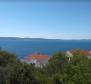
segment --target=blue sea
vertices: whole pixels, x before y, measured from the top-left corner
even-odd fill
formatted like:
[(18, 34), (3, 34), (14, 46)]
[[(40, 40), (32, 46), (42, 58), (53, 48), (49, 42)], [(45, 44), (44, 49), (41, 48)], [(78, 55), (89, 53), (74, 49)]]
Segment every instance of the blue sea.
[(57, 52), (64, 51), (71, 49), (78, 48), (87, 50), (91, 50), (91, 40), (50, 40), (52, 39), (48, 40), (49, 39), (45, 40), (47, 39), (41, 40), (42, 39), (37, 40), (39, 39), (35, 40), (36, 39), (32, 40), (34, 39), (27, 39), (21, 40), (17, 39), (19, 40), (15, 39), (16, 40), (12, 39), (0, 39), (0, 46), (2, 50), (6, 50), (7, 51), (15, 54), (19, 57), (17, 58), (22, 58), (32, 53), (40, 53), (50, 55), (50, 56)]

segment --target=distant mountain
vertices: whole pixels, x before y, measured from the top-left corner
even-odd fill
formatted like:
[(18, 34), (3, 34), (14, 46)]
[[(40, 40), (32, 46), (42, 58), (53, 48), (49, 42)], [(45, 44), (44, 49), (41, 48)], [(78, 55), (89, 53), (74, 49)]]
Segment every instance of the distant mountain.
[(0, 40), (50, 40), (59, 41), (57, 40), (62, 41), (91, 41), (91, 39), (68, 39), (70, 40), (64, 39), (52, 39), (40, 38), (27, 38), (15, 37), (0, 37)]

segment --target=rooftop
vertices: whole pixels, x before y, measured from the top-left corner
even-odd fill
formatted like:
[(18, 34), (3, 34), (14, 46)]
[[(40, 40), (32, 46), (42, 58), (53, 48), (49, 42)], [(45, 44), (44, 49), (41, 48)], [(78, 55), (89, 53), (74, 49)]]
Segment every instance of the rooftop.
[(38, 53), (34, 53), (24, 58), (25, 60), (30, 61), (33, 59), (42, 60), (49, 60), (50, 56), (43, 54)]
[(78, 53), (78, 51), (80, 55), (83, 56), (91, 56), (91, 51), (85, 50), (79, 50), (73, 49), (69, 51), (71, 52), (70, 53), (74, 54), (73, 55)]

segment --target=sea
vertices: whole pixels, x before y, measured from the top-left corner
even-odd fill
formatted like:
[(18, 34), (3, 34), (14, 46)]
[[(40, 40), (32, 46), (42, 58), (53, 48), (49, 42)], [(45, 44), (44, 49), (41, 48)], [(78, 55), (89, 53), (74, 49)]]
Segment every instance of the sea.
[(16, 54), (17, 57), (20, 58), (24, 58), (24, 57), (29, 55), (33, 53), (37, 53), (46, 54), (50, 56), (51, 56), (55, 53), (59, 52), (63, 52), (71, 49), (76, 49), (74, 48), (78, 49), (91, 50), (91, 40), (66, 40), (52, 39), (21, 39), (17, 38), (19, 39), (13, 39), (15, 38), (11, 39), (12, 38), (8, 39), (4, 38), (5, 39), (0, 39), (0, 49), (3, 50), (8, 51), (8, 52)]

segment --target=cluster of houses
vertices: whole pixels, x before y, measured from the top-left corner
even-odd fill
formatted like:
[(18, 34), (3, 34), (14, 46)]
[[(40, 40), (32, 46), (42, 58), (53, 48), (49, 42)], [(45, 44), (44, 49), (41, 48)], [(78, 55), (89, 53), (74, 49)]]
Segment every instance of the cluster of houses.
[[(52, 57), (44, 54), (37, 53), (33, 53), (33, 54), (27, 56), (21, 60), (22, 62), (30, 64), (34, 64), (36, 68), (37, 67), (42, 67), (46, 65), (44, 64), (47, 64), (49, 59)], [(82, 56), (88, 56), (86, 57), (91, 58), (91, 51), (85, 50), (79, 50), (79, 54)], [(70, 50), (66, 52), (66, 56), (69, 56), (69, 58), (75, 55), (77, 52), (77, 50), (75, 49), (71, 49), (73, 50)], [(69, 60), (70, 60), (71, 59), (69, 59)]]
[(80, 56), (85, 56), (89, 58), (91, 58), (91, 51), (87, 50), (79, 50), (74, 49), (67, 51), (66, 54), (71, 57), (78, 53)]
[(32, 54), (27, 56), (23, 59), (21, 61), (25, 63), (32, 64), (36, 65), (34, 66), (37, 67), (41, 67), (45, 66), (46, 63), (48, 63), (48, 61), (50, 58), (50, 56), (43, 54), (38, 53), (34, 53)]

